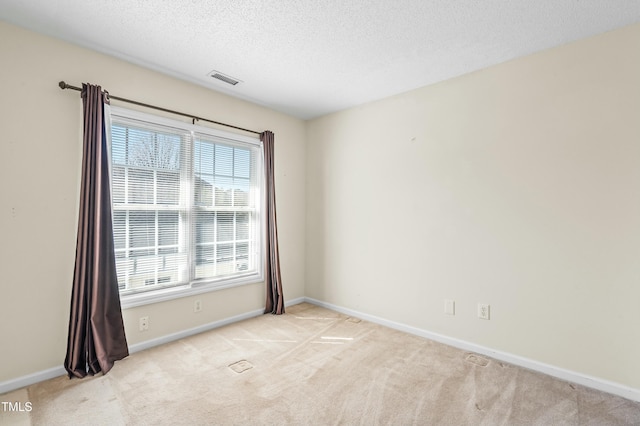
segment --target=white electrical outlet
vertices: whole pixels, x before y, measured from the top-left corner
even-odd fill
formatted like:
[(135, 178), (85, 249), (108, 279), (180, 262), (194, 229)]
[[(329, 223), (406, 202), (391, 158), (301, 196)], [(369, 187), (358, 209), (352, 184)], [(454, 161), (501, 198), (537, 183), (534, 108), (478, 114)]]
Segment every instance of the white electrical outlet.
[(194, 306), (193, 312), (200, 312), (202, 309), (202, 303), (200, 299), (196, 300), (195, 299)]
[(455, 315), (455, 301), (447, 299), (445, 299), (444, 304), (444, 313), (450, 315)]
[(148, 330), (149, 326), (149, 316), (139, 317), (139, 329), (140, 331), (144, 331)]
[(490, 305), (488, 304), (478, 303), (477, 308), (477, 314), (478, 318), (486, 320), (490, 320)]

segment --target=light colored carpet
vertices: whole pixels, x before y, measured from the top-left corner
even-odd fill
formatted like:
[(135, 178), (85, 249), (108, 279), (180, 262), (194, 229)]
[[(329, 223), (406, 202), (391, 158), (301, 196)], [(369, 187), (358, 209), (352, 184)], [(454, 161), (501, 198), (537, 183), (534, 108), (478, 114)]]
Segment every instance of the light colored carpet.
[[(265, 315), (135, 354), (117, 363), (107, 375), (79, 380), (62, 377), (43, 382), (13, 393), (16, 398), (25, 398), (33, 404), (33, 410), (26, 414), (3, 413), (2, 422), (40, 425), (336, 425), (619, 425), (640, 425), (640, 404), (457, 349), (304, 303), (289, 308), (284, 316)], [(10, 399), (13, 394), (4, 394), (2, 400)]]

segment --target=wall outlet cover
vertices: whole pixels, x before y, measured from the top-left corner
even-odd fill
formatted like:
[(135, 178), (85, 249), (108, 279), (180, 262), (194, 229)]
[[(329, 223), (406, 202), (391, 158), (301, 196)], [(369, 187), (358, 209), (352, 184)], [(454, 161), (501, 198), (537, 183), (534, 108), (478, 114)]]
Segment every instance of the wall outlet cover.
[(445, 299), (444, 304), (444, 313), (450, 315), (455, 315), (455, 301), (447, 299)]
[(486, 320), (490, 320), (490, 304), (478, 303), (478, 309), (477, 314), (478, 318)]

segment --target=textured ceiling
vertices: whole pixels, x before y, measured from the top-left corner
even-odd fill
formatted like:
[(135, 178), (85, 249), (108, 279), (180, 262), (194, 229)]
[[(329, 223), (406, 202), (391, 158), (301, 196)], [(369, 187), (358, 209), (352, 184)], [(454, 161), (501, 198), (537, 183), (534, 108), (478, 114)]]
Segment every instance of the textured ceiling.
[[(0, 0), (0, 19), (127, 60), (188, 81), (306, 119), (403, 92), (477, 70), (521, 56), (631, 24), (640, 22), (640, 0), (62, 0)], [(235, 87), (206, 76), (213, 69), (243, 81)]]

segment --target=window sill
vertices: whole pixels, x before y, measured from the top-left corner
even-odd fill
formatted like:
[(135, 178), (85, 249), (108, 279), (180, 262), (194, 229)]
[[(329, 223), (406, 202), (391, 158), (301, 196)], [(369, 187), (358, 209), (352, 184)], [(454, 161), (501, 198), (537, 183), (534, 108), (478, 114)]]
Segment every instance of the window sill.
[(120, 297), (122, 310), (155, 303), (167, 301), (199, 294), (225, 289), (262, 282), (264, 281), (262, 274), (227, 280), (223, 282), (200, 284), (193, 284), (189, 286), (182, 286), (126, 295)]

